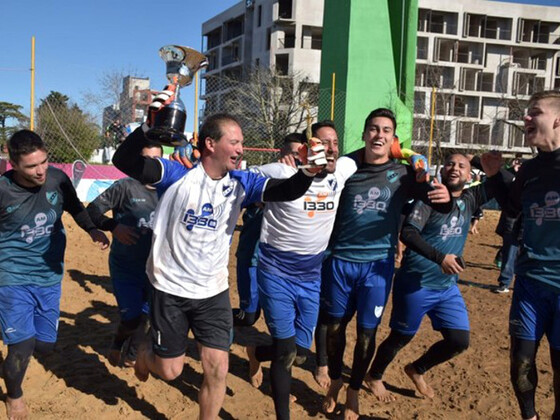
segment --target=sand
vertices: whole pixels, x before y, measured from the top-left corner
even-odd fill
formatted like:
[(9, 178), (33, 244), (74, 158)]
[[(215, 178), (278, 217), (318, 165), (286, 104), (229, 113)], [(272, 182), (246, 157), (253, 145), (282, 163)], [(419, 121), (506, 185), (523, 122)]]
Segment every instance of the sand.
[[(87, 236), (65, 215), (68, 239), (58, 344), (54, 354), (43, 359), (31, 361), (23, 386), (26, 399), (33, 418), (48, 419), (141, 419), (196, 419), (198, 411), (197, 395), (202, 379), (195, 343), (191, 342), (183, 373), (178, 379), (168, 383), (151, 377), (146, 383), (138, 382), (131, 369), (113, 367), (108, 363), (106, 355), (118, 316), (108, 272), (107, 253), (95, 248)], [(381, 403), (362, 389), (360, 400), (362, 419), (507, 419), (520, 418), (516, 402), (509, 379), (509, 354), (508, 315), (512, 294), (498, 295), (490, 292), (489, 287), (495, 285), (499, 270), (492, 263), (501, 239), (494, 233), (498, 213), (487, 210), (480, 226), (480, 235), (469, 235), (464, 257), (468, 267), (461, 276), (461, 289), (469, 310), (471, 325), (471, 348), (451, 361), (436, 367), (425, 376), (437, 394), (433, 400), (422, 399), (415, 395), (414, 387), (403, 371), (404, 366), (413, 360), (440, 337), (425, 319), (418, 334), (389, 367), (384, 378), (388, 387), (398, 397), (394, 403)], [(253, 388), (248, 381), (248, 363), (243, 344), (267, 341), (266, 326), (261, 318), (254, 328), (238, 330), (231, 351), (227, 393), (220, 417), (227, 419), (265, 419), (275, 417), (270, 393), (268, 365), (264, 370), (264, 383), (260, 390)], [(324, 391), (313, 381), (314, 360), (309, 360), (302, 368), (294, 367), (292, 392), (298, 399), (291, 405), (292, 419), (321, 418), (339, 418), (342, 407), (340, 403), (334, 415), (326, 416), (319, 411)], [(539, 385), (537, 395), (537, 407), (542, 418), (549, 418), (553, 409), (552, 376), (548, 353), (548, 345), (544, 340), (538, 355)], [(237, 306), (238, 299), (235, 284), (235, 260), (232, 255), (238, 240), (236, 232), (230, 264), (232, 305)], [(352, 323), (349, 328), (345, 365), (350, 365), (356, 325)], [(388, 335), (389, 304), (377, 336), (378, 344)], [(5, 388), (2, 382), (1, 399), (5, 400)]]

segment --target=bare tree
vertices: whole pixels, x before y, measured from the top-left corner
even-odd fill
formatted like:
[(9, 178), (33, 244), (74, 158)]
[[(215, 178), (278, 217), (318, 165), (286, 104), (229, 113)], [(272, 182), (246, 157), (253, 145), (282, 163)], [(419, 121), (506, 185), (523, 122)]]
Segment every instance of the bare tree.
[(303, 131), (306, 127), (306, 119), (309, 113), (312, 119), (316, 118), (319, 92), (318, 84), (310, 82), (309, 78), (301, 74), (295, 74), (285, 75), (273, 68), (254, 67), (246, 69), (243, 75), (224, 77), (212, 77), (206, 79), (206, 112), (213, 112), (226, 111), (235, 115), (240, 119), (243, 126), (246, 143), (252, 146), (270, 148), (277, 147), (281, 139), (287, 134), (294, 131)]

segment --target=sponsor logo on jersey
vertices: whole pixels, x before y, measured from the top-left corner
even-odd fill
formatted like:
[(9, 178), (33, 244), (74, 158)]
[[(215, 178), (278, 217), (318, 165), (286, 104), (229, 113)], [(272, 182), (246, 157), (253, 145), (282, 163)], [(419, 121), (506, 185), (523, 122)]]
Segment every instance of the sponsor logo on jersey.
[(48, 214), (41, 212), (37, 213), (34, 218), (34, 222), (35, 226), (24, 225), (20, 227), (21, 234), (21, 238), (24, 239), (26, 243), (31, 244), (35, 239), (43, 237), (49, 236), (53, 233), (54, 223), (57, 218), (56, 212), (54, 210), (50, 210)]
[(9, 206), (6, 208), (6, 212), (9, 214), (17, 210), (21, 205), (22, 204), (18, 204), (14, 206)]
[(307, 214), (310, 218), (314, 217), (316, 212), (331, 212), (335, 210), (335, 205), (333, 200), (327, 200), (330, 194), (326, 192), (320, 192), (316, 195), (316, 199), (309, 197), (304, 197), (303, 207)]
[(538, 203), (534, 203), (530, 205), (529, 209), (530, 219), (534, 219), (537, 226), (541, 226), (544, 220), (553, 221), (560, 221), (560, 208), (557, 206), (560, 202), (560, 194), (555, 191), (550, 191), (545, 194), (544, 201), (544, 206), (540, 207)]
[(234, 188), (233, 184), (227, 184), (229, 185), (224, 185), (222, 186), (222, 190), (224, 197), (228, 197), (232, 193)]
[(146, 202), (146, 199), (144, 198), (132, 198), (131, 200), (133, 203)]
[(152, 211), (149, 216), (148, 221), (144, 218), (140, 218), (138, 221), (138, 225), (136, 226), (141, 229), (140, 230), (141, 234), (146, 234), (150, 231), (153, 230), (154, 218), (155, 211)]
[(462, 215), (458, 217), (453, 216), (448, 224), (442, 224), (440, 231), (440, 236), (444, 242), (449, 238), (462, 236), (463, 231), (462, 227), (464, 220)]
[(387, 180), (391, 183), (393, 183), (397, 180), (399, 176), (398, 172), (392, 170), (388, 170), (390, 171), (387, 171), (386, 176)]
[(389, 201), (391, 197), (391, 190), (387, 187), (380, 188), (376, 187), (373, 187), (369, 189), (367, 197), (365, 199), (361, 194), (357, 194), (354, 198), (353, 207), (357, 214), (361, 214), (365, 212), (372, 211), (386, 213), (389, 205)]
[(195, 214), (195, 210), (191, 209), (188, 209), (182, 219), (182, 223), (186, 225), (187, 230), (192, 231), (195, 227), (197, 228), (209, 230), (215, 230), (217, 226), (217, 220), (212, 217), (214, 214), (214, 209), (211, 203), (205, 203), (202, 207), (201, 213), (199, 215)]
[(55, 191), (51, 192), (46, 192), (46, 196), (47, 200), (50, 204), (54, 206), (57, 203), (58, 199), (58, 193)]

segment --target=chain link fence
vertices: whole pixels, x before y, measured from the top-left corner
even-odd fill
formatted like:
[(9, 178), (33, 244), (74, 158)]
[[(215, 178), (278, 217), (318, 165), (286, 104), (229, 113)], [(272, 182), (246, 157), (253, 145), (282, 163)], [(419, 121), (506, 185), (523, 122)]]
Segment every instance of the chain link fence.
[[(319, 108), (324, 109), (336, 121), (337, 112), (341, 117), (346, 92), (336, 91), (333, 99), (331, 89), (320, 90), (318, 83), (312, 83), (305, 77), (279, 74), (272, 69), (251, 69), (243, 78), (233, 75), (215, 76), (207, 75), (202, 78), (200, 122), (207, 116), (220, 112), (231, 113), (239, 119), (244, 133), (245, 158), (247, 166), (256, 165), (277, 161), (284, 136), (294, 132), (305, 132), (308, 126), (317, 121)], [(62, 93), (52, 92), (40, 101), (35, 113), (35, 129), (47, 144), (50, 161), (58, 163), (69, 163), (80, 160), (88, 164), (109, 164), (114, 151), (127, 135), (144, 121), (154, 92), (149, 87), (149, 80), (138, 78), (134, 80), (147, 81), (144, 85), (134, 86), (124, 77), (123, 89), (118, 105), (97, 104), (96, 117), (86, 111), (78, 104)], [(165, 149), (168, 154), (173, 149)]]

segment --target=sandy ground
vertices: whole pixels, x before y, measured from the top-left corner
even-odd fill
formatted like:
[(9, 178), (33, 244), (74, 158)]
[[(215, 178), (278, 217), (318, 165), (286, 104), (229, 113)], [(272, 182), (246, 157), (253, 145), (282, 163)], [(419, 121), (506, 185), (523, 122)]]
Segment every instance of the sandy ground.
[[(43, 360), (32, 360), (23, 387), (33, 418), (50, 419), (141, 419), (196, 419), (198, 411), (197, 395), (202, 379), (200, 365), (193, 340), (182, 376), (169, 383), (151, 377), (145, 384), (135, 378), (131, 369), (116, 368), (109, 365), (106, 354), (118, 315), (108, 274), (107, 255), (94, 247), (85, 233), (78, 229), (70, 218), (65, 218), (69, 240), (67, 252), (57, 352)], [(489, 211), (482, 222), (479, 235), (470, 235), (465, 254), (467, 269), (461, 277), (461, 289), (469, 309), (472, 333), (470, 349), (455, 359), (428, 372), (426, 378), (437, 392), (433, 402), (416, 397), (412, 384), (402, 371), (404, 365), (413, 360), (440, 337), (432, 330), (429, 321), (425, 320), (418, 334), (389, 367), (384, 378), (389, 389), (395, 393), (398, 401), (386, 404), (378, 402), (363, 389), (360, 400), (362, 419), (507, 419), (520, 418), (509, 379), (509, 344), (507, 321), (511, 295), (495, 295), (488, 288), (495, 283), (498, 273), (493, 261), (500, 239), (494, 232), (498, 213)], [(252, 388), (247, 379), (248, 365), (243, 344), (267, 339), (265, 323), (261, 319), (255, 327), (236, 331), (236, 339), (231, 351), (227, 393), (220, 417), (227, 419), (265, 419), (275, 417), (268, 382), (268, 366), (264, 368), (265, 382), (261, 389)], [(340, 418), (342, 404), (338, 405), (335, 415), (324, 416), (320, 411), (320, 404), (324, 393), (313, 380), (314, 361), (310, 360), (301, 368), (294, 368), (292, 392), (298, 399), (291, 407), (293, 419), (320, 418)], [(552, 376), (548, 355), (548, 346), (545, 342), (540, 348), (538, 357), (539, 385), (536, 402), (542, 418), (549, 418), (553, 408)], [(355, 336), (355, 325), (351, 323), (345, 361), (349, 367)], [(378, 343), (387, 336), (389, 312), (386, 311), (378, 336)], [(232, 280), (231, 294), (233, 307), (238, 303), (236, 288)], [(231, 258), (230, 272), (235, 274), (235, 259)], [(5, 400), (3, 383), (0, 399)], [(238, 241), (236, 235), (232, 250)]]

